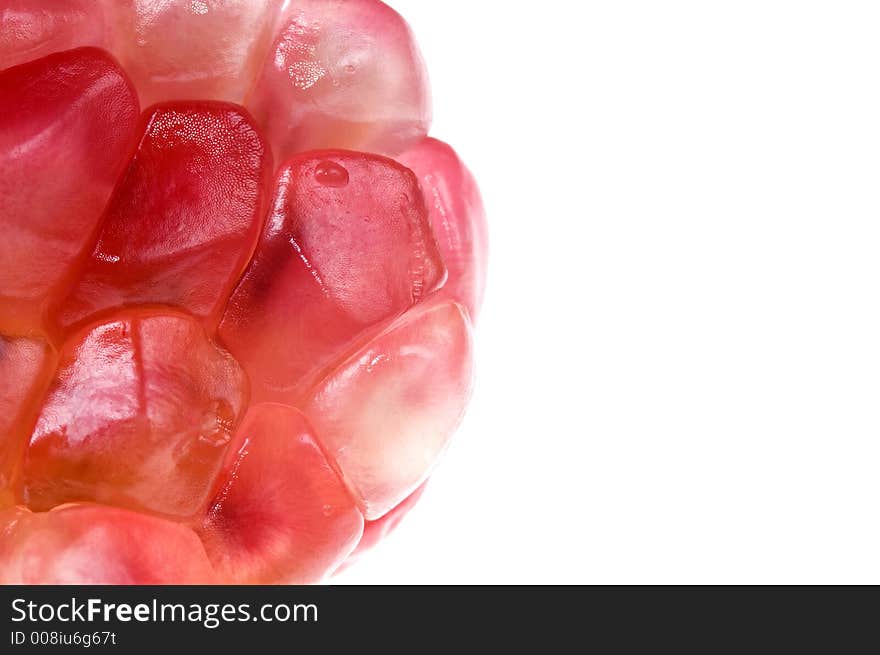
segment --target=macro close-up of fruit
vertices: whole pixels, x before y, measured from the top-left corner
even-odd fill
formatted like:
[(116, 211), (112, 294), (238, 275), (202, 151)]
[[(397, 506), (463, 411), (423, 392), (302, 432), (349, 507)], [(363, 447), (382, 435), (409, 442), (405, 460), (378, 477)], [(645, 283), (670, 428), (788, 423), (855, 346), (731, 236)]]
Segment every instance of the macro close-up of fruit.
[(0, 469), (0, 584), (297, 584), (322, 582), (373, 546), (412, 508), (463, 416), (473, 387), (474, 330), (485, 287), (488, 243), (485, 216), (476, 181), (451, 146), (428, 135), (433, 113), (427, 71), (411, 30), (399, 13), (377, 0), (0, 0)]

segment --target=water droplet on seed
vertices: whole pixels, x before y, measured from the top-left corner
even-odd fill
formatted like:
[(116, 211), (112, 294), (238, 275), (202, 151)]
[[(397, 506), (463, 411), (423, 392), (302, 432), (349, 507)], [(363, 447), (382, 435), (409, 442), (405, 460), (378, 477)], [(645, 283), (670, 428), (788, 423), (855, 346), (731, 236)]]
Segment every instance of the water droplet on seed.
[(349, 175), (347, 170), (339, 164), (326, 160), (319, 163), (315, 169), (315, 178), (318, 183), (325, 186), (338, 188), (346, 186), (349, 181)]

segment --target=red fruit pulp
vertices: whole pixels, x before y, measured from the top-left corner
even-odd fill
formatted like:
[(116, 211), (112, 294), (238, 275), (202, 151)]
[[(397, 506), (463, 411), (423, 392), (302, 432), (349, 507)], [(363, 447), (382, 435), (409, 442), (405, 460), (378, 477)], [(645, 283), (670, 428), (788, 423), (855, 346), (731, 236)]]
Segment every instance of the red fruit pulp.
[(54, 358), (46, 341), (33, 339), (0, 337), (0, 436), (0, 508), (14, 502), (13, 492), (17, 471), (28, 436), (28, 431), (32, 418), (37, 412), (54, 364)]
[(97, 4), (103, 4), (105, 17), (110, 27), (107, 39), (110, 47), (137, 86), (144, 106), (163, 101), (187, 99), (221, 100), (241, 103), (259, 66), (265, 57), (272, 26), (283, 0), (98, 0)]
[(434, 301), (420, 305), (403, 315), (386, 330), (354, 353), (315, 387), (304, 402), (303, 408), (354, 492), (367, 520), (380, 518), (410, 494), (424, 481), (460, 420), (464, 405), (469, 397), (472, 378), (472, 347), (469, 321), (461, 307), (453, 303)]
[(426, 133), (431, 121), (430, 92), (423, 63), (408, 25), (390, 7), (374, 0), (348, 0), (344, 3), (331, 0), (300, 0), (290, 3), (278, 18), (275, 36), (247, 103), (259, 120), (263, 123), (276, 153), (281, 159), (300, 151), (322, 148), (347, 148), (394, 155)]
[(179, 584), (202, 584), (214, 582), (216, 578), (203, 546), (193, 531), (181, 525), (143, 514), (106, 506), (88, 505), (67, 506), (44, 513), (34, 513), (22, 508), (14, 508), (0, 513), (0, 523), (4, 526), (0, 532), (0, 580), (7, 584), (165, 584), (172, 582)]
[(323, 370), (357, 335), (413, 306), (440, 284), (446, 275), (426, 215), (423, 200), (413, 174), (395, 162), (374, 155), (337, 151), (304, 154), (289, 161), (278, 174), (275, 197), (265, 230), (252, 263), (232, 297), (219, 331), (222, 342), (243, 364), (251, 377), (255, 399), (297, 402), (310, 373)]
[(430, 223), (439, 245), (440, 252), (448, 270), (449, 278), (441, 293), (468, 308), (472, 320), (476, 321), (483, 298), (488, 256), (488, 236), (484, 208), (475, 179), (450, 146), (434, 138), (424, 138), (399, 156), (400, 161), (417, 175), (424, 194)]
[(224, 1), (140, 0), (41, 3), (13, 0), (0, 13), (0, 244), (0, 582), (45, 583), (317, 583), (378, 541), (410, 508), (461, 418), (472, 382), (472, 324), (483, 296), (487, 231), (474, 179), (450, 147), (425, 136), (430, 120), (428, 79), (407, 23), (379, 0)]
[[(54, 300), (75, 275), (82, 254), (91, 244), (105, 205), (122, 168), (134, 138), (138, 109), (136, 94), (120, 68), (104, 52), (89, 48), (58, 53), (0, 72), (0, 211), (4, 237), (0, 242), (0, 331), (9, 334), (38, 334), (43, 328), (47, 305)], [(63, 211), (64, 220), (58, 220), (59, 211)]]
[(339, 477), (323, 453), (304, 415), (293, 408), (274, 404), (254, 405), (239, 432), (240, 447), (225, 474), (225, 482), (218, 492), (201, 530), (209, 554), (222, 578), (236, 582), (281, 582), (299, 584), (319, 581), (338, 566), (358, 543), (363, 530), (363, 518)]
[(220, 103), (178, 103), (154, 107), (146, 112), (141, 140), (111, 199), (100, 226), (96, 244), (75, 285), (58, 312), (60, 322), (66, 327), (107, 308), (159, 302), (182, 308), (214, 325), (231, 289), (253, 251), (261, 225), (269, 164), (261, 137), (246, 113), (234, 106)]
[(25, 456), (23, 496), (31, 508), (43, 510), (71, 501), (93, 501), (187, 517), (204, 507), (247, 397), (243, 374), (234, 359), (211, 343), (198, 323), (188, 316), (153, 310), (141, 310), (115, 315), (112, 321), (101, 322), (72, 337), (61, 351), (57, 372), (45, 398)]

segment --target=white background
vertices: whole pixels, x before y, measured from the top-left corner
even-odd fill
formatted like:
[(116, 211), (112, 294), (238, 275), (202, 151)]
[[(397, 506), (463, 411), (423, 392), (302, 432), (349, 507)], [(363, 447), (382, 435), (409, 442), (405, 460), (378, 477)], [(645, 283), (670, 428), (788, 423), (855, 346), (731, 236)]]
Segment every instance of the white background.
[(435, 94), (435, 135), (455, 145), (480, 180), (490, 217), (492, 257), (485, 312), (478, 331), (478, 384), (469, 414), (421, 503), (395, 534), (336, 582), (421, 583), (880, 583), (880, 447), (880, 38), (880, 7), (874, 2), (680, 1), (391, 0), (414, 27), (429, 66)]

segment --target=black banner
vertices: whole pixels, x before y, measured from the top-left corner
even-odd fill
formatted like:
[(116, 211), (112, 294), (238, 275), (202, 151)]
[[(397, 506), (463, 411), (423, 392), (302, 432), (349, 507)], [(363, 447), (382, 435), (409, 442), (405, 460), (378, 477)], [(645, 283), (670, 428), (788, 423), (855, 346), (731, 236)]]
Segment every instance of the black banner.
[(98, 651), (123, 653), (196, 650), (192, 652), (292, 652), (315, 647), (322, 653), (348, 652), (353, 648), (369, 653), (434, 651), (438, 648), (468, 649), (476, 645), (517, 647), (516, 652), (579, 652), (602, 643), (603, 652), (633, 652), (636, 648), (668, 646), (712, 649), (722, 645), (759, 651), (790, 648), (796, 642), (840, 651), (849, 641), (858, 653), (875, 640), (871, 630), (879, 604), (875, 588), (765, 587), (513, 587), (18, 587), (0, 587), (4, 631), (0, 638), (0, 653)]

